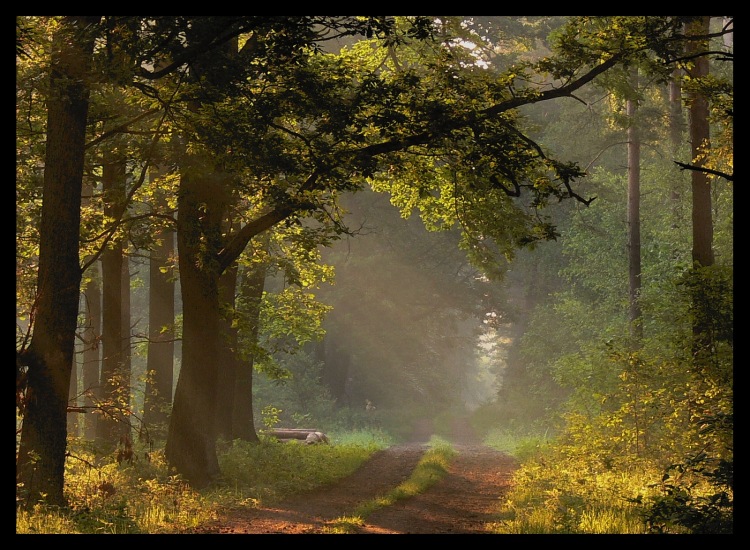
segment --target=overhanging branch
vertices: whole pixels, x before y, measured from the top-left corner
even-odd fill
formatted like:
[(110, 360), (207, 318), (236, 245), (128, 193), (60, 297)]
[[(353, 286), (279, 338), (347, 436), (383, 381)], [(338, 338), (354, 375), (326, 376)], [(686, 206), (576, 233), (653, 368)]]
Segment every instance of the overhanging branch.
[(679, 162), (677, 161), (672, 161), (676, 164), (683, 170), (689, 170), (696, 171), (724, 178), (728, 181), (733, 182), (733, 175), (728, 174), (720, 171), (707, 168)]

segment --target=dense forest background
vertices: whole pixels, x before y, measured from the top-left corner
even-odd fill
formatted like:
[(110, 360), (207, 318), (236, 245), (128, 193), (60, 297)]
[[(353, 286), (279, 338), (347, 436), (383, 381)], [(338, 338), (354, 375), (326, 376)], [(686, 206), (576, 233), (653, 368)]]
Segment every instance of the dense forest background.
[(222, 446), (237, 440), (257, 443), (266, 429), (282, 426), (337, 431), (368, 429), (406, 440), (417, 424), (427, 419), (438, 433), (450, 418), (467, 417), (489, 440), (502, 434), (531, 436), (560, 462), (581, 456), (610, 472), (646, 464), (664, 476), (647, 518), (655, 526), (671, 520), (700, 533), (731, 522), (733, 475), (733, 70), (732, 17), (627, 16), (271, 17), (21, 16), (17, 17), (16, 234), (17, 498), (65, 504), (65, 453), (72, 440), (87, 441), (99, 455), (127, 459), (141, 447), (163, 453), (171, 469), (198, 489), (216, 480)]

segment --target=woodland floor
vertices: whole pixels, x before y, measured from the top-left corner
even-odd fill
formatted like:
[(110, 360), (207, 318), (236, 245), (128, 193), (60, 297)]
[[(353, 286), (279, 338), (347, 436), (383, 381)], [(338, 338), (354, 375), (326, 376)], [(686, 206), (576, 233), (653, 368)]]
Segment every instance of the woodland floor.
[[(512, 457), (483, 445), (465, 423), (456, 422), (450, 442), (459, 453), (453, 460), (445, 477), (423, 493), (378, 510), (365, 519), (365, 524), (359, 528), (358, 534), (486, 534), (485, 524), (491, 522), (503, 496), (509, 489), (512, 474), (517, 465)], [(232, 509), (227, 511), (217, 520), (192, 532), (206, 534), (323, 534), (328, 523), (337, 518), (350, 515), (358, 504), (384, 494), (408, 479), (426, 449), (431, 432), (429, 425), (415, 428), (411, 443), (394, 446), (376, 453), (354, 473), (333, 485), (290, 498), (272, 507)]]

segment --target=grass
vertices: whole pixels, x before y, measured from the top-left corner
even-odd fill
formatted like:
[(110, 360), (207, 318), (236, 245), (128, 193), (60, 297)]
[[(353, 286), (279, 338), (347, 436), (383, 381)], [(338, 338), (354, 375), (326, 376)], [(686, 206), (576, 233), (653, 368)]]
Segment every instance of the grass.
[[(148, 453), (149, 460), (142, 458), (131, 464), (119, 464), (111, 457), (97, 456), (85, 443), (71, 440), (69, 447), (71, 456), (66, 460), (66, 496), (69, 506), (61, 508), (38, 505), (29, 509), (16, 507), (16, 534), (164, 534), (184, 532), (216, 518), (219, 510), (239, 506), (256, 506), (275, 501), (293, 493), (327, 484), (351, 473), (376, 451), (389, 445), (388, 439), (379, 432), (353, 432), (331, 437), (331, 445), (282, 444), (269, 439), (256, 446), (238, 441), (219, 453), (222, 480), (214, 486), (201, 492), (192, 489), (178, 477), (169, 475), (162, 451)], [(145, 458), (145, 452), (139, 451), (136, 456)]]
[[(526, 436), (495, 433), (488, 436), (487, 444), (515, 455), (521, 462), (521, 467), (515, 472), (512, 491), (499, 503), (496, 520), (487, 525), (488, 532), (496, 534), (648, 534), (648, 529), (643, 517), (643, 508), (638, 503), (654, 495), (663, 470), (654, 463), (635, 457), (624, 457), (611, 463), (604, 461), (593, 452), (583, 452), (557, 444), (537, 435)], [(685, 532), (675, 528), (672, 533)]]
[[(65, 508), (38, 506), (28, 509), (16, 508), (16, 530), (17, 534), (164, 534), (186, 532), (216, 518), (220, 510), (233, 507), (267, 505), (290, 494), (328, 484), (353, 472), (376, 451), (389, 446), (390, 441), (380, 433), (354, 432), (331, 437), (331, 445), (281, 444), (270, 439), (253, 446), (239, 441), (221, 451), (219, 458), (223, 479), (213, 487), (200, 493), (191, 489), (177, 477), (169, 475), (161, 452), (150, 453), (150, 461), (143, 458), (131, 464), (118, 464), (111, 458), (97, 456), (81, 442), (72, 441), (69, 447), (71, 455), (66, 462), (66, 495), (69, 505)], [(515, 473), (511, 492), (499, 500), (495, 520), (486, 526), (488, 532), (498, 534), (642, 534), (648, 532), (638, 502), (654, 495), (663, 470), (649, 461), (626, 457), (605, 466), (594, 454), (559, 446), (545, 437), (498, 433), (489, 435), (484, 443), (515, 455), (523, 464)], [(422, 492), (443, 478), (456, 451), (443, 440), (434, 437), (410, 478), (387, 493), (361, 503), (349, 514), (332, 521), (327, 527), (328, 533), (352, 533), (375, 511)], [(695, 484), (696, 494), (710, 495), (710, 488)], [(671, 533), (680, 533), (679, 528), (672, 528)]]

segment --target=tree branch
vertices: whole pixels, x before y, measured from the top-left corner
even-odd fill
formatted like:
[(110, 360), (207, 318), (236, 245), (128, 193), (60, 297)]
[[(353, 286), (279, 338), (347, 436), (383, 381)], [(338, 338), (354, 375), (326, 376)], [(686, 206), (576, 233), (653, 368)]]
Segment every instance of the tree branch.
[(707, 168), (679, 162), (677, 161), (672, 161), (676, 164), (683, 170), (688, 170), (697, 171), (723, 178), (733, 183), (733, 173), (732, 175), (719, 171)]

